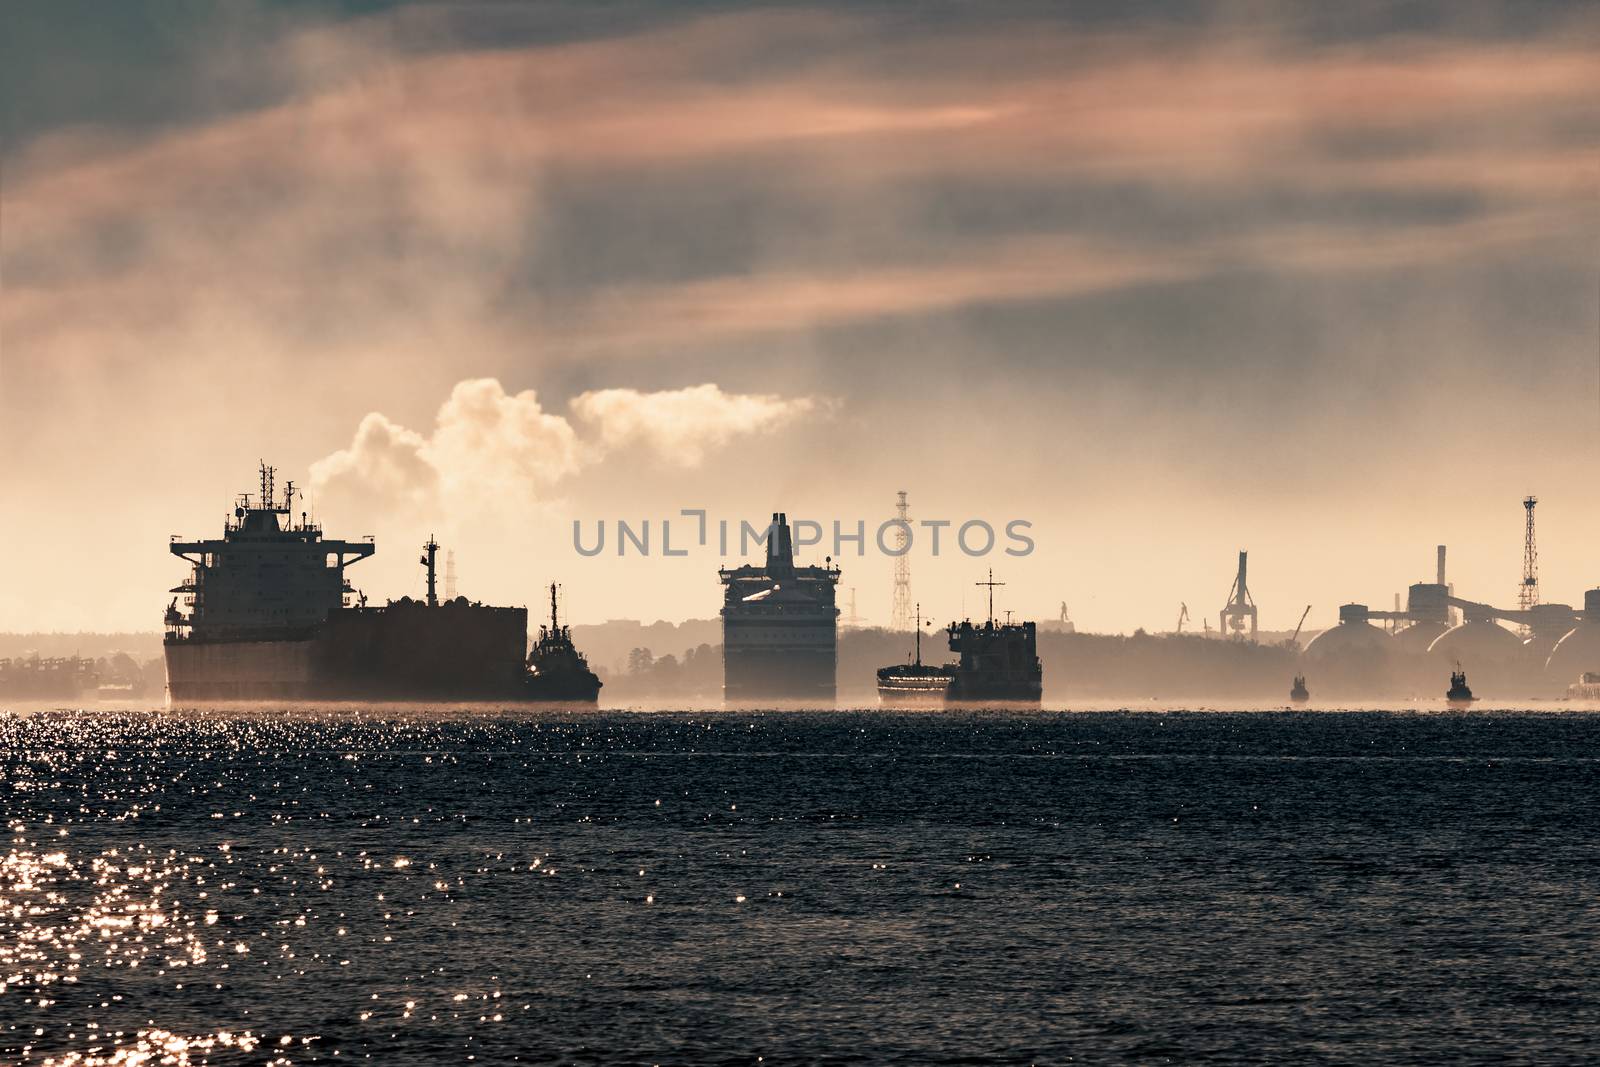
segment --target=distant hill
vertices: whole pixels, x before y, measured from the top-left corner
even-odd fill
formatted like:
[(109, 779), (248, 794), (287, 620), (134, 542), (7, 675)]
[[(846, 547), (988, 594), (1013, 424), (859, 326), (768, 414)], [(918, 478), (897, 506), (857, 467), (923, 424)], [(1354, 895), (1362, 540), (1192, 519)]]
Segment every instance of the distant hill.
[(615, 674), (626, 670), (630, 654), (634, 648), (648, 648), (657, 658), (670, 654), (681, 658), (685, 651), (703, 644), (721, 645), (721, 619), (695, 619), (677, 623), (662, 621), (646, 624), (636, 620), (609, 620), (603, 623), (572, 625), (573, 642), (587, 657), (595, 670)]

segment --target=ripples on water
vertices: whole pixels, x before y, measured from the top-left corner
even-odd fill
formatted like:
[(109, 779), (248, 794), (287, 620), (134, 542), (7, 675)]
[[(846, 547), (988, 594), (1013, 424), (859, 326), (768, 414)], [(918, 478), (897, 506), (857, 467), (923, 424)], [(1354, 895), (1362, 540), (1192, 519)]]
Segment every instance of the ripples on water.
[(442, 1062), (708, 1063), (1197, 1060), (1581, 1061), (1596, 1054), (1600, 857), (1596, 826), (1600, 716), (1476, 712), (1465, 714), (878, 714), (431, 716), (49, 714), (0, 718), (6, 844), (0, 874), (0, 1062), (35, 1064)]

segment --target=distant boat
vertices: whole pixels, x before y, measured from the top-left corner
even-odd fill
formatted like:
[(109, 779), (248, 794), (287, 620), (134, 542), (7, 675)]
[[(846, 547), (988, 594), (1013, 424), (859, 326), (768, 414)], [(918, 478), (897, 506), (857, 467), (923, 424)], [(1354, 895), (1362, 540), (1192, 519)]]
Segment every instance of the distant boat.
[(1462, 705), (1469, 704), (1476, 699), (1468, 686), (1465, 672), (1459, 669), (1452, 672), (1450, 687), (1446, 694), (1447, 701), (1453, 705)]
[(529, 655), (527, 663), (529, 673), (526, 682), (528, 696), (537, 701), (595, 703), (603, 684), (590, 668), (585, 656), (576, 649), (572, 641), (570, 627), (559, 623), (557, 611), (557, 587), (553, 582), (550, 587), (551, 620), (548, 627), (541, 625), (538, 639)]
[(1587, 701), (1600, 700), (1600, 672), (1586, 671), (1580, 676), (1579, 681), (1569, 686), (1566, 692), (1566, 699)]
[(1296, 675), (1289, 696), (1292, 703), (1301, 704), (1309, 701), (1310, 695), (1303, 675)]
[(993, 613), (993, 588), (1005, 584), (994, 581), (991, 568), (987, 580), (976, 584), (989, 588), (989, 617), (983, 625), (975, 625), (969, 620), (947, 626), (949, 649), (959, 655), (946, 700), (952, 704), (975, 703), (1038, 704), (1042, 695), (1042, 668), (1037, 654), (1036, 623), (1032, 621), (998, 624)]
[(880, 699), (884, 704), (943, 703), (956, 671), (955, 664), (931, 665), (922, 663), (920, 652), (921, 622), (920, 603), (917, 607), (915, 655), (912, 662), (882, 667), (877, 672), (877, 685)]

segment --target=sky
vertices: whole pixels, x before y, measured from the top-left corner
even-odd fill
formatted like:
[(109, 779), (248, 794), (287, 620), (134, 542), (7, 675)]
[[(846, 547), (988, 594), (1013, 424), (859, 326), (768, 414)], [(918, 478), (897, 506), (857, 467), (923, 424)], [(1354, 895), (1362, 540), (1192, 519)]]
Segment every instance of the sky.
[[(1522, 567), (1523, 496), (1537, 493), (1543, 599), (1576, 603), (1600, 578), (1600, 138), (1600, 13), (1591, 4), (1542, 2), (784, 4), (662, 3), (56, 3), (0, 7), (0, 550), (0, 630), (153, 630), (185, 566), (165, 551), (169, 537), (213, 537), (265, 459), (333, 538), (376, 537), (379, 551), (350, 576), (376, 602), (422, 590), (417, 548), (430, 533), (455, 552), (462, 593), (491, 602), (539, 604), (544, 583), (562, 582), (571, 620), (706, 618), (720, 607), (720, 545), (661, 556), (660, 522), (673, 518), (675, 547), (695, 519), (761, 522), (773, 512), (869, 530), (868, 553), (843, 552), (841, 595), (869, 623), (889, 620), (893, 566), (869, 541), (904, 489), (914, 518), (987, 523), (1028, 522), (1033, 554), (979, 558), (913, 541), (912, 596), (939, 620), (982, 610), (978, 582), (994, 566), (998, 609), (1050, 620), (1063, 601), (1082, 630), (1171, 629), (1181, 604), (1215, 622), (1244, 548), (1263, 627), (1329, 626), (1344, 601), (1386, 606), (1410, 582), (1428, 580), (1441, 542), (1459, 594), (1511, 603)], [(655, 527), (651, 556), (615, 554), (616, 520)], [(591, 539), (603, 520), (614, 537), (599, 556), (574, 550), (573, 522)]]

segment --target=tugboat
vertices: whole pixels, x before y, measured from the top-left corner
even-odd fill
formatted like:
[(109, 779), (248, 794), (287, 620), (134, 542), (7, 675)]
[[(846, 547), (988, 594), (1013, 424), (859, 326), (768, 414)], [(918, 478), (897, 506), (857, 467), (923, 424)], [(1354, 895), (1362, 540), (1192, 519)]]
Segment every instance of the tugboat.
[(1289, 696), (1290, 701), (1296, 704), (1303, 704), (1309, 701), (1310, 695), (1303, 675), (1296, 674)]
[(991, 569), (988, 581), (976, 584), (989, 588), (989, 619), (980, 627), (968, 620), (948, 625), (949, 648), (960, 655), (946, 698), (948, 703), (986, 703), (1037, 704), (1042, 698), (1042, 667), (1037, 655), (1035, 622), (997, 624), (993, 616), (993, 588), (1004, 583), (994, 583)]
[(591, 670), (584, 655), (576, 650), (571, 639), (570, 628), (559, 624), (557, 609), (557, 584), (550, 585), (551, 624), (540, 626), (539, 635), (527, 660), (530, 673), (526, 683), (529, 698), (537, 701), (594, 703), (603, 684)]
[(920, 616), (920, 604), (917, 604), (915, 659), (910, 663), (891, 665), (877, 670), (877, 682), (880, 701), (886, 704), (904, 704), (939, 703), (944, 700), (956, 672), (955, 664), (935, 665), (923, 665), (920, 653), (920, 640), (923, 623)]
[(1451, 675), (1451, 685), (1446, 694), (1446, 699), (1451, 706), (1462, 707), (1468, 705), (1476, 700), (1467, 684), (1466, 673), (1458, 668)]

